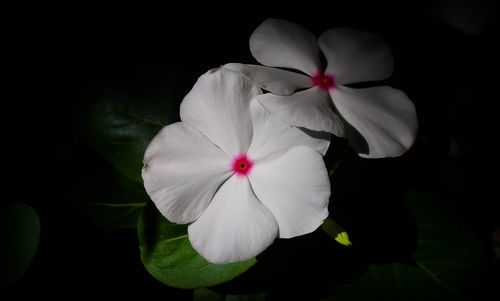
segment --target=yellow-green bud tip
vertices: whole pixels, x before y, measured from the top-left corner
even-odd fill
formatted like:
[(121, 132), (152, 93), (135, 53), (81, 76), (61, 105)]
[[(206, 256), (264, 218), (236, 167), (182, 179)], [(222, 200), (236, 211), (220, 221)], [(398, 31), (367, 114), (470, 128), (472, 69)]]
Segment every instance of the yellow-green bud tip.
[(348, 247), (352, 246), (352, 244), (346, 231), (340, 233), (335, 237), (335, 241), (336, 241), (341, 244)]
[(350, 247), (352, 244), (347, 233), (336, 221), (329, 217), (328, 218), (327, 217), (322, 225), (322, 227), (323, 231), (329, 236), (339, 243), (345, 246)]

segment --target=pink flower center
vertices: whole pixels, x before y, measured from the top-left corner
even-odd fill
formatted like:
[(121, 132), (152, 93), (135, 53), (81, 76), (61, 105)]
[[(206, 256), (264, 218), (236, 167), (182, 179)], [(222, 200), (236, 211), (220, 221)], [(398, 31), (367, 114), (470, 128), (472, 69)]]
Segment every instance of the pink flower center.
[(233, 159), (232, 165), (232, 169), (235, 173), (236, 175), (241, 176), (246, 176), (251, 170), (254, 164), (252, 160), (248, 158), (246, 154), (240, 154)]
[(335, 86), (334, 76), (330, 74), (324, 74), (320, 72), (317, 72), (312, 78), (313, 85), (316, 86), (320, 87), (322, 89), (327, 91), (334, 88)]

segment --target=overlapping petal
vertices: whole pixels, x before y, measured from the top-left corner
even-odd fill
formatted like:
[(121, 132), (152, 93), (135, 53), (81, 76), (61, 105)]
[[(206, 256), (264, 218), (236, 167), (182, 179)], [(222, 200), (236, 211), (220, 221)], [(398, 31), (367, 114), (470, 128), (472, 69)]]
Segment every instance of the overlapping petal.
[(249, 147), (252, 137), (252, 124), (249, 109), (250, 100), (261, 92), (257, 85), (237, 72), (223, 68), (219, 68), (210, 71), (201, 76), (192, 89), (183, 100), (180, 109), (181, 120), (188, 123), (192, 124), (214, 143), (227, 153), (232, 156), (245, 152)]
[(256, 29), (251, 36), (249, 41), (251, 53), (257, 61), (266, 66), (291, 68), (296, 69), (311, 75), (321, 70), (320, 57), (316, 37), (309, 31), (305, 28), (297, 24), (285, 20), (277, 19), (267, 19), (260, 25)]
[(231, 159), (220, 149), (208, 140), (205, 136), (192, 126), (183, 122), (179, 122), (165, 127), (156, 135), (149, 145), (145, 153), (142, 174), (145, 189), (161, 213), (172, 222), (184, 224), (189, 223), (198, 218), (208, 205), (220, 184), (232, 174), (230, 163)]
[(317, 229), (328, 215), (328, 203), (330, 195), (330, 186), (327, 172), (321, 155), (309, 147), (298, 146), (285, 153), (281, 156), (274, 159), (256, 164), (249, 177), (254, 192), (257, 197), (272, 213), (276, 219), (279, 227), (279, 238), (289, 238), (309, 233)]
[(290, 96), (280, 96), (269, 93), (257, 96), (258, 101), (275, 116), (285, 122), (298, 127), (303, 127), (311, 130), (328, 132), (340, 137), (344, 137), (344, 130), (343, 123), (333, 109), (329, 94), (325, 91), (318, 87), (312, 87), (312, 88), (300, 91)]
[(257, 200), (246, 177), (239, 177), (233, 176), (222, 185), (205, 212), (192, 224), (188, 228), (189, 238), (195, 250), (210, 262), (220, 264), (241, 261), (256, 256), (271, 244), (277, 236), (278, 228), (277, 222), (270, 210)]
[[(401, 155), (409, 149), (414, 142), (418, 128), (418, 124), (414, 105), (409, 99), (404, 92), (387, 86), (382, 86), (363, 89), (354, 89), (343, 86), (339, 86), (331, 91), (331, 96), (336, 107), (344, 119), (362, 135), (368, 145), (368, 153), (360, 153), (361, 157), (372, 158), (393, 157)], [(357, 147), (354, 143), (353, 147)], [(363, 152), (363, 150), (356, 151)]]
[(287, 151), (297, 146), (302, 145), (312, 147), (324, 155), (329, 147), (330, 141), (330, 135), (325, 135), (325, 137), (314, 137), (307, 134), (295, 127), (293, 127), (277, 118), (273, 118), (272, 114), (261, 105), (258, 101), (254, 100), (250, 105), (250, 110), (252, 115), (253, 127), (253, 139), (247, 154), (258, 164), (262, 160), (270, 159)]
[(394, 67), (394, 62), (392, 52), (386, 43), (377, 35), (370, 33), (353, 29), (343, 28), (334, 28), (323, 33), (318, 40), (319, 46), (328, 61), (326, 73), (335, 75), (336, 84), (345, 84), (381, 80), (387, 78), (392, 74)]
[(260, 87), (276, 95), (291, 95), (297, 90), (312, 87), (312, 81), (310, 77), (296, 72), (292, 72), (281, 69), (274, 68), (263, 66), (234, 63), (230, 63), (223, 66), (225, 68), (237, 71), (243, 74), (252, 80)]

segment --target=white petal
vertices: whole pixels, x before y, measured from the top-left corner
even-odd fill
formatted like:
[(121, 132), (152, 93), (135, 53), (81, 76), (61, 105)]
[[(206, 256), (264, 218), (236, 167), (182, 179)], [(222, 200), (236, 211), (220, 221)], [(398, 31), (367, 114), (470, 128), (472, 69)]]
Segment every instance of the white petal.
[(185, 96), (180, 108), (180, 116), (182, 121), (192, 124), (197, 128), (214, 143), (231, 156), (235, 156), (242, 153), (246, 152), (251, 141), (252, 137), (252, 126), (249, 109), (250, 100), (256, 95), (261, 93), (260, 89), (250, 80), (237, 72), (223, 68), (219, 68), (209, 71), (200, 77), (190, 92)]
[(319, 45), (326, 58), (328, 63), (326, 73), (334, 75), (337, 84), (344, 84), (378, 80), (382, 80), (390, 76), (394, 68), (393, 55), (387, 44), (378, 36), (374, 34), (357, 30), (345, 28), (335, 28), (327, 31), (320, 36), (319, 41)]
[(296, 127), (290, 125), (277, 118), (274, 118), (271, 113), (262, 106), (258, 101), (254, 100), (250, 105), (253, 124), (253, 139), (248, 152), (249, 157), (257, 163), (261, 160), (275, 156), (287, 151), (294, 147), (301, 145), (308, 146), (315, 149), (323, 155), (326, 153), (330, 143), (330, 135), (328, 134), (324, 137), (313, 137)]
[(305, 28), (289, 21), (277, 19), (267, 19), (254, 31), (250, 38), (250, 50), (255, 59), (264, 65), (275, 67), (284, 67), (297, 69), (311, 75), (321, 70), (319, 51), (317, 45), (317, 39), (312, 33)]
[(270, 211), (257, 200), (246, 177), (233, 176), (224, 183), (214, 197), (212, 202), (202, 216), (188, 227), (189, 238), (194, 249), (209, 262), (220, 264), (242, 261), (254, 257), (260, 253), (272, 243), (277, 235), (278, 228), (276, 220)]
[(278, 158), (255, 165), (249, 176), (252, 187), (258, 199), (271, 210), (279, 225), (279, 237), (288, 238), (309, 233), (317, 229), (328, 215), (328, 204), (330, 193), (330, 186), (327, 172), (321, 155), (309, 147), (299, 146), (292, 149)]
[(251, 65), (235, 63), (230, 63), (223, 66), (225, 68), (240, 72), (256, 83), (260, 87), (274, 94), (281, 95), (290, 95), (299, 89), (308, 88), (312, 87), (312, 82), (311, 78), (305, 75), (298, 73), (270, 67), (255, 65)]
[(146, 191), (160, 211), (166, 218), (172, 222), (184, 224), (194, 221), (207, 207), (220, 184), (232, 174), (231, 165), (231, 159), (221, 150), (213, 144), (194, 127), (183, 122), (179, 122), (165, 127), (159, 132), (151, 142), (145, 152), (142, 174)]
[(312, 87), (312, 88), (298, 92), (290, 96), (279, 96), (269, 93), (257, 96), (259, 102), (276, 117), (292, 125), (305, 128), (316, 131), (323, 131), (328, 132), (340, 137), (344, 137), (343, 123), (333, 109), (329, 94), (325, 91), (318, 87)]
[[(363, 136), (368, 146), (368, 151), (357, 148), (357, 144), (351, 144), (360, 154), (361, 157), (372, 158), (393, 157), (401, 155), (411, 147), (416, 137), (418, 125), (414, 104), (409, 99), (402, 91), (386, 86), (377, 87), (362, 89), (354, 89), (343, 86), (339, 86), (331, 91), (331, 96), (336, 107), (343, 118)], [(349, 135), (348, 139), (352, 142)]]

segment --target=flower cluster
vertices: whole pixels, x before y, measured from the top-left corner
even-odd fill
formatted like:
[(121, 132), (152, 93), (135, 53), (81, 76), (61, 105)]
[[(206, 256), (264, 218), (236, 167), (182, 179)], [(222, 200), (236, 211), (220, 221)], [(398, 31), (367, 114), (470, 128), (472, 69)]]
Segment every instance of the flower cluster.
[[(150, 143), (145, 153), (142, 173), (145, 189), (161, 213), (171, 222), (189, 225), (188, 230), (190, 243), (199, 254), (212, 263), (227, 263), (245, 260), (258, 255), (277, 238), (289, 238), (310, 233), (319, 227), (327, 216), (330, 193), (328, 174), (322, 157), (329, 147), (330, 133), (348, 139), (355, 150), (363, 157), (376, 158), (401, 155), (413, 144), (417, 127), (416, 116), (413, 104), (403, 92), (389, 87), (355, 89), (345, 86), (350, 83), (384, 79), (391, 74), (393, 67), (392, 55), (385, 43), (375, 35), (349, 29), (331, 29), (317, 39), (303, 27), (283, 20), (269, 19), (259, 26), (250, 38), (250, 49), (253, 55), (263, 66), (232, 63), (209, 71), (201, 76), (183, 100), (180, 109), (181, 122), (165, 126)], [(319, 48), (329, 62), (325, 70), (320, 67)], [(304, 73), (292, 72), (274, 67), (292, 68)]]

